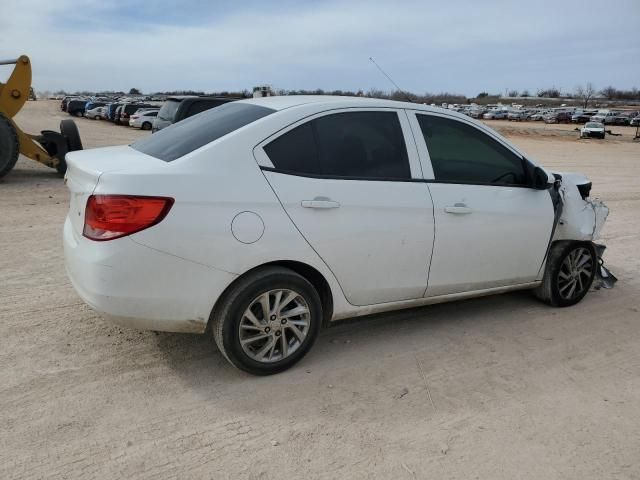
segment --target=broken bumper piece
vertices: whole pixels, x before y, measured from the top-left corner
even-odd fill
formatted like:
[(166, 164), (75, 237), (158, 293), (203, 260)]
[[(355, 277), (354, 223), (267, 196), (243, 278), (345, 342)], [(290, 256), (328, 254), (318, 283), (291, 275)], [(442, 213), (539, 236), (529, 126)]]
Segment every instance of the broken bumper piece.
[(604, 265), (602, 257), (606, 246), (601, 244), (593, 243), (596, 251), (597, 261), (596, 273), (593, 284), (593, 288), (597, 290), (604, 288), (608, 289), (612, 288), (617, 281), (617, 279)]

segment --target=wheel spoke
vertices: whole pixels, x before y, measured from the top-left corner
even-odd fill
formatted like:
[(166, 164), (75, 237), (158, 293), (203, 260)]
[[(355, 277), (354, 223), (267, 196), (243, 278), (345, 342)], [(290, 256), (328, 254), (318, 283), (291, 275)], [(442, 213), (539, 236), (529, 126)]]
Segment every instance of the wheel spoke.
[(309, 313), (309, 311), (307, 307), (303, 305), (301, 305), (285, 312), (282, 312), (280, 315), (281, 318), (287, 319), (291, 317), (305, 314)]
[(244, 330), (258, 331), (262, 332), (264, 329), (264, 327), (258, 327), (254, 325), (246, 324), (242, 324), (241, 323), (240, 328)]
[(243, 345), (247, 345), (266, 338), (271, 337), (271, 335), (269, 334), (261, 334), (259, 335), (258, 335), (247, 338), (241, 340), (241, 344)]
[(561, 270), (560, 269), (559, 274), (560, 278), (564, 280), (568, 280), (570, 277), (570, 275), (566, 273)]
[(573, 279), (569, 280), (564, 286), (560, 287), (559, 290), (561, 294), (571, 286), (575, 284), (575, 280)]
[(260, 296), (260, 302), (262, 309), (263, 314), (263, 318), (264, 322), (269, 320), (270, 312), (269, 292), (266, 292)]
[(296, 325), (288, 324), (288, 326), (293, 332), (299, 341), (301, 342), (304, 340), (305, 336), (304, 334)]
[(574, 293), (576, 289), (577, 282), (574, 280), (572, 284), (572, 286), (567, 295), (567, 298), (573, 298), (574, 294)]
[(582, 282), (581, 275), (578, 275), (576, 278), (578, 286), (579, 284), (579, 289), (577, 292), (577, 293), (581, 293), (584, 287)]
[(280, 302), (276, 303), (277, 313), (281, 312), (281, 310), (294, 300), (298, 295), (296, 292), (290, 291), (289, 291), (285, 298)]
[(583, 255), (579, 260), (577, 263), (576, 268), (576, 269), (580, 269), (588, 263), (590, 263), (591, 259), (591, 256), (587, 254), (583, 254)]
[(264, 325), (258, 320), (250, 309), (247, 309), (244, 314), (244, 318), (246, 318), (257, 328), (261, 329)]
[(269, 350), (275, 345), (276, 341), (274, 337), (271, 337), (271, 340), (264, 345), (255, 355), (258, 359), (263, 359)]

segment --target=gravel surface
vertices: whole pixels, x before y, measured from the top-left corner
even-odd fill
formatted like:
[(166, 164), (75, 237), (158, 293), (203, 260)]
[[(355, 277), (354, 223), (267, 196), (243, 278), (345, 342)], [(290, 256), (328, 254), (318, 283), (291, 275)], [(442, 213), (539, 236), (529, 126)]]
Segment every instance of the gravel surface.
[[(429, 307), (342, 323), (323, 332), (311, 353), (291, 371), (264, 379), (248, 376), (228, 365), (207, 336), (133, 331), (108, 324), (77, 297), (64, 273), (60, 234), (68, 203), (68, 192), (54, 171), (23, 158), (0, 184), (0, 479), (78, 478), (335, 479), (385, 478), (402, 479), (638, 479), (640, 474), (640, 145), (631, 141), (631, 129), (621, 129), (623, 137), (579, 141), (563, 132), (567, 127), (550, 126), (539, 136), (524, 123), (488, 122), (509, 135), (510, 140), (550, 168), (587, 173), (594, 182), (593, 194), (604, 199), (612, 211), (603, 233), (607, 263), (620, 280), (615, 289), (592, 292), (577, 306), (558, 310), (539, 303), (527, 291)], [(147, 133), (98, 121), (77, 120), (85, 147), (126, 143)], [(57, 102), (29, 102), (16, 120), (29, 133), (56, 128), (63, 117)]]

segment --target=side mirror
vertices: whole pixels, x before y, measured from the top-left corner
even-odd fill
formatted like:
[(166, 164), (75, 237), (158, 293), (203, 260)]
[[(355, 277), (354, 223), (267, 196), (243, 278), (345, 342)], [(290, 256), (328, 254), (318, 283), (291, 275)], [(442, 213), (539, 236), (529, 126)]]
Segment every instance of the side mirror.
[(538, 166), (535, 166), (533, 174), (533, 188), (540, 190), (545, 190), (550, 188), (554, 185), (555, 181), (555, 177), (544, 169)]

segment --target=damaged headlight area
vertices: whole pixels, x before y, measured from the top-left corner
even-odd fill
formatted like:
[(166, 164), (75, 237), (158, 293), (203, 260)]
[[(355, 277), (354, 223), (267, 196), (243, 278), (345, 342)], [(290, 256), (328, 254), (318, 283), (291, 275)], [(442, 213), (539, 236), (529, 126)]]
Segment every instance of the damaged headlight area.
[(572, 173), (556, 173), (558, 181), (554, 190), (554, 207), (556, 211), (556, 223), (552, 241), (564, 240), (587, 241), (592, 242), (597, 255), (598, 263), (593, 288), (597, 289), (604, 288), (612, 288), (617, 279), (605, 266), (602, 258), (606, 246), (595, 242), (598, 238), (609, 213), (609, 209), (601, 200), (589, 198), (591, 183), (588, 178), (580, 174)]

